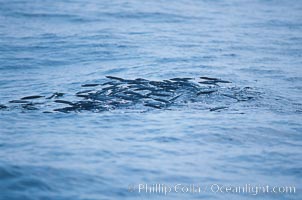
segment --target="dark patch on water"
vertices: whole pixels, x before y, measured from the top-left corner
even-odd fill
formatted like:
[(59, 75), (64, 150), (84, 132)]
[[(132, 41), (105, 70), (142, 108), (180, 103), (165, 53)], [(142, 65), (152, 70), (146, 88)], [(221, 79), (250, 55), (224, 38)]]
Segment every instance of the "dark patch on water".
[[(10, 100), (7, 105), (1, 105), (2, 110), (8, 110), (16, 108), (20, 108), (24, 110), (41, 110), (45, 113), (53, 112), (64, 112), (62, 113), (85, 111), (100, 112), (121, 109), (133, 109), (141, 111), (148, 109), (166, 109), (183, 105), (190, 103), (203, 103), (211, 106), (207, 108), (211, 111), (221, 111), (227, 109), (230, 104), (252, 100), (259, 97), (260, 93), (254, 90), (250, 87), (246, 87), (242, 88), (238, 87), (230, 86), (231, 82), (216, 78), (205, 77), (193, 78), (173, 78), (168, 80), (156, 81), (141, 78), (133, 79), (127, 79), (111, 76), (107, 76), (108, 81), (104, 82), (82, 84), (81, 86), (88, 89), (79, 91), (72, 95), (71, 99), (64, 99), (64, 93), (56, 92), (46, 97), (41, 95), (34, 95), (22, 97), (17, 100)], [(48, 108), (54, 108), (51, 110)]]

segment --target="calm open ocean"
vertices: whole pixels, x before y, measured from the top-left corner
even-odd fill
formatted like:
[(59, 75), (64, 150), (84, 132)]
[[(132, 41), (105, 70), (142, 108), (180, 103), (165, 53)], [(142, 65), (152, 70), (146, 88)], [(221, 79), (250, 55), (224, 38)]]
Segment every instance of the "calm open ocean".
[[(0, 0), (0, 200), (41, 200), (166, 199), (252, 199), (267, 200), (286, 199), (297, 200), (302, 199), (302, 25), (302, 0), (201, 0), (150, 1), (130, 0), (57, 0)], [(131, 106), (123, 106), (127, 99), (113, 105), (109, 92), (93, 98), (94, 103), (100, 102), (100, 98), (110, 98), (111, 107), (97, 112), (86, 104), (85, 109), (66, 112), (56, 109), (85, 102), (74, 96), (77, 92), (95, 87), (82, 88), (87, 84), (102, 84), (109, 80), (105, 76), (114, 76), (132, 80), (140, 78), (151, 80), (151, 84), (168, 84), (172, 92), (175, 82), (162, 80), (177, 78), (211, 77), (200, 84), (216, 90), (196, 95), (192, 88), (196, 87), (181, 81), (176, 84), (184, 84), (179, 93), (167, 94), (154, 88), (152, 102), (147, 105), (144, 99), (130, 100)], [(63, 95), (47, 99), (28, 97), (41, 104), (18, 102), (22, 97), (37, 95), (49, 97), (54, 93)], [(252, 188), (254, 192), (225, 192), (225, 186), (235, 187), (246, 186)], [(269, 191), (255, 192), (255, 186), (269, 186)], [(156, 186), (173, 189), (165, 195), (161, 190), (155, 191)], [(168, 96), (175, 99), (172, 106), (164, 107), (172, 99), (164, 100)], [(127, 91), (123, 95), (134, 97), (137, 92)], [(295, 192), (285, 192), (286, 187), (295, 187)], [(185, 191), (194, 184), (194, 191)], [(126, 89), (117, 83), (118, 89)], [(279, 188), (277, 192), (272, 191), (273, 187)], [(181, 97), (174, 96), (181, 93)]]

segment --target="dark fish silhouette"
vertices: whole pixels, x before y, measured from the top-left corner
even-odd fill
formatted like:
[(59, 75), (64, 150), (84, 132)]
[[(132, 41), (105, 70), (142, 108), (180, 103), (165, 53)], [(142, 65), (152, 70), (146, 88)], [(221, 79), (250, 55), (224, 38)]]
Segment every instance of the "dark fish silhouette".
[(201, 84), (214, 85), (218, 86), (217, 83), (217, 81), (209, 80), (211, 81), (204, 81), (198, 82)]
[(216, 80), (220, 80), (217, 78), (212, 78), (203, 76), (201, 77), (200, 78), (200, 79), (211, 80), (215, 81)]
[(218, 80), (215, 82), (220, 83), (231, 83), (233, 82), (222, 80)]
[(229, 108), (227, 107), (222, 106), (220, 107), (211, 108), (210, 111), (216, 111), (224, 109), (225, 109)]
[(34, 99), (45, 97), (46, 96), (34, 95), (32, 96), (30, 96), (22, 97), (21, 100), (25, 100)]
[(209, 90), (205, 91), (201, 91), (197, 93), (197, 97), (198, 95), (207, 94), (211, 94), (215, 92), (217, 92), (217, 90)]
[(83, 90), (85, 91), (80, 91), (75, 94), (77, 95), (85, 93), (88, 93), (93, 91), (95, 90)]
[(99, 84), (84, 84), (80, 86), (84, 87), (95, 87), (101, 85)]
[(124, 81), (125, 79), (117, 77), (111, 76), (106, 76), (106, 78), (107, 78), (120, 81)]
[(20, 104), (25, 103), (29, 103), (29, 101), (23, 100), (12, 100), (8, 102), (11, 103), (22, 103)]
[(9, 108), (7, 106), (0, 104), (0, 109), (2, 109)]
[(176, 81), (188, 81), (193, 79), (191, 78), (173, 78), (169, 80)]
[(229, 81), (227, 81), (216, 78), (204, 77), (200, 77), (200, 79), (208, 80), (206, 81), (198, 82), (201, 83), (205, 84), (208, 83), (232, 83)]
[(71, 105), (75, 105), (75, 104), (69, 101), (63, 100), (56, 100), (53, 102), (59, 103)]
[(100, 84), (104, 86), (105, 85), (115, 85), (116, 86), (122, 84), (122, 83), (114, 81), (110, 81), (108, 82), (107, 82)]
[(178, 95), (170, 99), (169, 101), (172, 102), (179, 98), (179, 97), (183, 95), (181, 94), (179, 95)]

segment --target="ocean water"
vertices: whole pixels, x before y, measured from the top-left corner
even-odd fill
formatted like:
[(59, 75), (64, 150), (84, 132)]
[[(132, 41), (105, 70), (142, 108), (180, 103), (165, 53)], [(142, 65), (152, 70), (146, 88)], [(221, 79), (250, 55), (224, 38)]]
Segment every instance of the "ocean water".
[[(143, 199), (302, 199), (302, 99), (302, 1), (296, 0), (235, 0), (199, 1), (195, 0), (155, 1), (123, 0), (109, 1), (86, 0), (45, 1), (29, 0), (0, 0), (0, 105), (0, 186), (0, 200), (50, 199), (54, 200)], [(216, 84), (221, 93), (203, 95), (201, 99), (191, 95), (192, 88), (184, 87), (183, 91), (190, 94), (171, 107), (159, 109), (144, 106), (139, 102), (138, 107), (117, 107), (99, 112), (90, 109), (67, 112), (53, 111), (53, 107), (59, 105), (53, 99), (43, 102), (33, 110), (10, 101), (33, 95), (49, 96), (56, 92), (65, 93), (61, 100), (77, 101), (73, 95), (83, 90), (82, 84), (105, 83), (107, 76), (115, 76), (131, 80), (141, 78), (156, 81), (178, 78), (191, 77), (197, 79), (205, 76), (232, 82)], [(243, 193), (216, 191), (218, 185), (237, 187), (244, 186), (265, 186), (281, 188), (281, 192)], [(146, 191), (138, 188), (155, 186), (155, 184), (172, 187), (180, 183), (185, 188), (193, 185), (201, 187), (201, 192), (172, 191), (166, 194), (152, 190)], [(244, 95), (252, 98), (242, 101), (229, 96), (246, 89), (253, 91)], [(295, 193), (283, 192), (284, 187), (295, 187)], [(229, 97), (221, 95), (226, 92)]]

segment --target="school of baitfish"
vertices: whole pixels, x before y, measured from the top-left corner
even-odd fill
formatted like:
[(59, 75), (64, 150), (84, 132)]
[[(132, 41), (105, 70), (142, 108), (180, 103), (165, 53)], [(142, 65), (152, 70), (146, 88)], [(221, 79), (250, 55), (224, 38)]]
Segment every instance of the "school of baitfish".
[(56, 92), (49, 95), (50, 96), (36, 95), (23, 97), (19, 99), (10, 101), (5, 105), (0, 103), (0, 110), (8, 110), (16, 108), (20, 108), (23, 110), (41, 110), (45, 113), (60, 112), (64, 113), (85, 111), (100, 112), (121, 109), (148, 109), (164, 109), (196, 102), (202, 103), (205, 105), (209, 105), (208, 110), (213, 111), (219, 111), (228, 108), (229, 105), (238, 102), (253, 100), (259, 94), (249, 87), (239, 88), (231, 85), (231, 82), (215, 78), (206, 77), (192, 78), (173, 78), (168, 80), (154, 81), (141, 78), (133, 79), (127, 79), (111, 76), (106, 76), (107, 81), (98, 83), (91, 83), (81, 85), (84, 89), (74, 94), (72, 100), (65, 100), (66, 93)]

